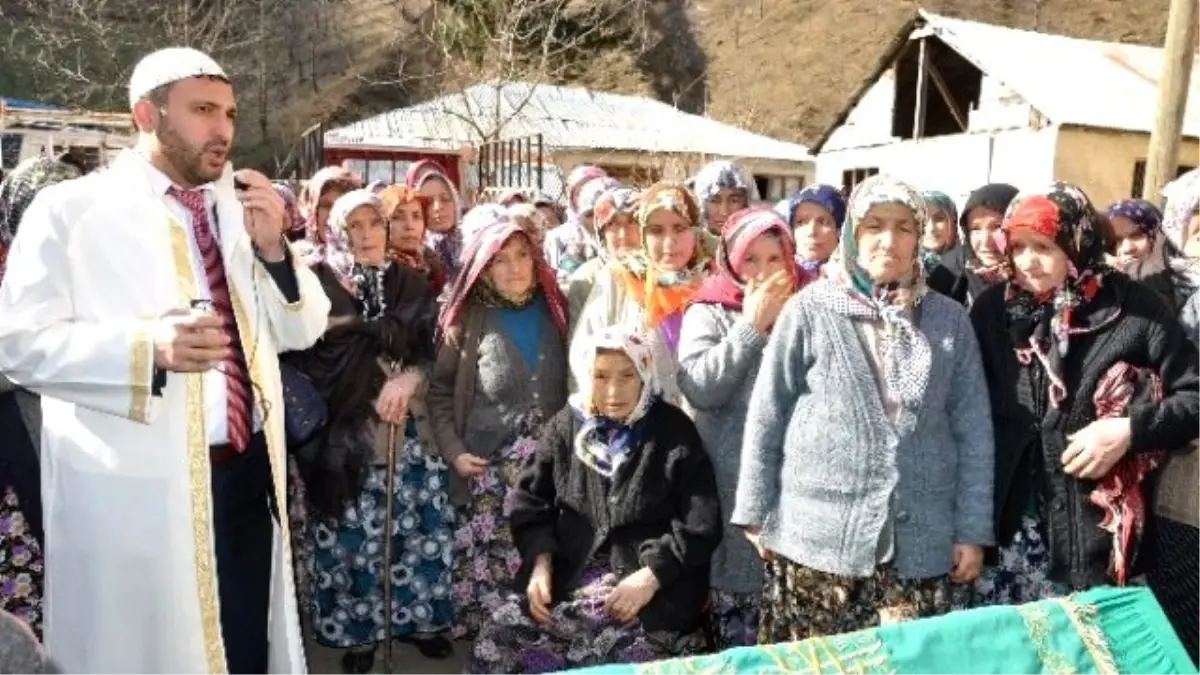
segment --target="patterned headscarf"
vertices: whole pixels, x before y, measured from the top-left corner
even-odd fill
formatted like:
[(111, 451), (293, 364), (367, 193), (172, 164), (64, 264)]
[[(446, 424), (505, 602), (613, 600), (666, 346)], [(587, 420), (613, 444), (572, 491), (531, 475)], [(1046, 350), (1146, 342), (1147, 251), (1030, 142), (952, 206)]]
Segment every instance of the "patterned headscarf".
[[(385, 313), (387, 308), (383, 283), (385, 273), (390, 263), (386, 257), (381, 264), (369, 265), (356, 260), (350, 247), (348, 228), (350, 215), (359, 208), (365, 206), (375, 211), (388, 228), (389, 219), (376, 192), (368, 188), (361, 188), (347, 193), (336, 200), (330, 210), (329, 221), (331, 236), (326, 249), (325, 263), (334, 273), (339, 282), (360, 302), (362, 315), (367, 319), (375, 318)], [(335, 255), (329, 255), (334, 246), (340, 247)]]
[(567, 301), (557, 283), (555, 274), (545, 261), (539, 249), (520, 226), (508, 220), (504, 220), (481, 230), (469, 241), (463, 253), (464, 267), (453, 283), (440, 317), (436, 341), (440, 344), (449, 330), (457, 325), (469, 304), (480, 299), (480, 286), (485, 285), (484, 274), (495, 257), (512, 238), (518, 236), (526, 239), (534, 262), (534, 295), (539, 294), (545, 299), (552, 319), (561, 336), (565, 339), (568, 325)]
[(1166, 264), (1172, 275), (1177, 294), (1182, 302), (1200, 291), (1200, 258), (1186, 256), (1183, 252), (1187, 227), (1192, 217), (1200, 208), (1200, 169), (1194, 169), (1163, 187), (1163, 194), (1166, 200), (1162, 226), (1162, 232), (1167, 243), (1164, 249)]
[[(392, 259), (425, 275), (430, 284), (431, 290), (436, 294), (441, 290), (445, 282), (440, 260), (436, 253), (424, 243), (424, 228), (422, 234), (422, 243), (419, 251), (404, 251), (392, 245), (389, 237), (389, 252)], [(384, 213), (390, 220), (398, 207), (415, 203), (421, 206), (423, 224), (428, 222), (428, 203), (418, 191), (404, 184), (394, 184), (387, 187), (378, 194)]]
[(306, 221), (300, 210), (296, 195), (288, 185), (280, 182), (273, 182), (272, 186), (283, 201), (285, 206), (285, 212), (288, 219), (288, 225), (284, 234), (290, 240), (302, 239), (306, 234)]
[(358, 175), (346, 168), (339, 166), (327, 166), (316, 172), (306, 185), (300, 196), (300, 211), (306, 223), (305, 227), (308, 240), (318, 247), (324, 241), (324, 237), (328, 234), (328, 224), (325, 232), (317, 232), (317, 211), (321, 197), (327, 189), (336, 185), (347, 191), (362, 188), (362, 181)]
[(579, 165), (572, 170), (566, 179), (566, 189), (568, 218), (573, 219), (579, 215), (579, 192), (583, 185), (591, 179), (599, 177), (606, 177), (607, 173), (599, 167), (592, 165)]
[(506, 220), (508, 217), (506, 208), (496, 203), (487, 203), (477, 205), (468, 211), (464, 216), (460, 227), (464, 241), (468, 242), (477, 234), (486, 228)]
[[(576, 457), (587, 466), (608, 478), (613, 477), (638, 446), (637, 423), (645, 416), (653, 403), (662, 393), (655, 376), (656, 372), (651, 344), (647, 336), (624, 326), (609, 326), (593, 337), (584, 356), (586, 377), (581, 384), (581, 391), (571, 396), (569, 401), (575, 414), (582, 422), (580, 431), (576, 436), (574, 447)], [(623, 353), (632, 361), (642, 382), (640, 397), (628, 418), (616, 420), (598, 414), (592, 389), (592, 377), (597, 357), (601, 351), (613, 351)]]
[(887, 390), (901, 406), (899, 423), (905, 430), (913, 426), (925, 392), (932, 363), (932, 349), (915, 322), (914, 310), (926, 293), (923, 268), (919, 260), (919, 240), (914, 242), (913, 267), (906, 279), (885, 285), (876, 284), (858, 264), (857, 229), (874, 206), (899, 203), (912, 211), (918, 232), (923, 231), (927, 217), (926, 205), (919, 191), (912, 186), (886, 175), (879, 174), (869, 177), (856, 187), (849, 200), (847, 221), (841, 232), (840, 245), (829, 263), (823, 267), (824, 278), (808, 290), (815, 301), (842, 315), (856, 319), (882, 323), (885, 329), (881, 340), (883, 368)]
[(641, 193), (637, 189), (624, 186), (618, 186), (603, 193), (596, 202), (593, 210), (596, 233), (598, 256), (607, 261), (614, 253), (608, 250), (603, 234), (604, 229), (610, 225), (618, 215), (625, 215), (635, 220)]
[(18, 165), (0, 182), (0, 281), (5, 275), (8, 251), (17, 233), (21, 219), (38, 192), (51, 185), (83, 176), (84, 170), (65, 156), (56, 158), (42, 156), (28, 159)]
[(1006, 280), (1012, 275), (1008, 260), (1002, 256), (1000, 261), (991, 265), (984, 265), (978, 257), (971, 243), (969, 228), (969, 220), (973, 211), (977, 208), (985, 208), (1003, 215), (1019, 192), (1015, 187), (1004, 183), (994, 183), (980, 186), (968, 196), (958, 220), (958, 232), (960, 244), (965, 247), (967, 255), (966, 268), (976, 275), (986, 284), (995, 284)]
[(1068, 351), (1070, 336), (1091, 332), (1116, 318), (1116, 311), (1102, 321), (1083, 327), (1075, 320), (1077, 312), (1094, 298), (1101, 288), (1110, 269), (1104, 261), (1104, 240), (1099, 227), (1099, 217), (1088, 197), (1081, 189), (1071, 183), (1057, 182), (1047, 188), (1017, 195), (1010, 205), (1004, 219), (1001, 242), (1006, 256), (1012, 257), (1008, 241), (1014, 231), (1028, 229), (1049, 238), (1063, 251), (1070, 262), (1067, 278), (1060, 287), (1038, 297), (1012, 280), (1006, 283), (1006, 307), (1009, 330), (1019, 361), (1027, 366), (1035, 356), (1041, 362), (1050, 381), (1050, 404), (1055, 408), (1066, 396), (1066, 387), (1063, 377), (1063, 362)]
[(427, 226), (425, 235), (426, 245), (438, 254), (448, 278), (452, 280), (457, 277), (463, 263), (464, 238), (460, 228), (461, 218), (461, 199), (454, 184), (437, 163), (431, 160), (421, 160), (410, 166), (406, 173), (405, 182), (408, 186), (419, 191), (425, 183), (431, 180), (441, 180), (446, 186), (452, 201), (452, 212), (453, 222), (449, 230), (437, 233)]
[(1125, 199), (1112, 203), (1108, 208), (1106, 214), (1109, 218), (1117, 216), (1126, 218), (1135, 224), (1142, 233), (1153, 243), (1161, 229), (1163, 216), (1160, 210), (1152, 203), (1143, 199)]
[(597, 231), (588, 231), (583, 225), (582, 219), (588, 214), (593, 213), (597, 202), (604, 193), (619, 186), (619, 182), (605, 174), (601, 174), (586, 179), (574, 188), (575, 211), (564, 232), (566, 236), (562, 241), (562, 251), (558, 263), (561, 270), (570, 273), (598, 255), (602, 244)]
[(792, 279), (793, 289), (797, 290), (811, 278), (795, 262), (795, 247), (790, 228), (773, 210), (759, 207), (740, 210), (730, 215), (725, 224), (715, 261), (716, 272), (704, 281), (700, 289), (690, 300), (690, 304), (718, 304), (734, 311), (741, 311), (743, 307), (745, 287), (745, 281), (738, 272), (744, 261), (750, 246), (759, 237), (765, 235), (778, 236)]
[(702, 204), (716, 196), (721, 189), (743, 190), (747, 207), (760, 200), (757, 185), (750, 173), (731, 161), (725, 160), (710, 162), (699, 170), (693, 180), (693, 190)]

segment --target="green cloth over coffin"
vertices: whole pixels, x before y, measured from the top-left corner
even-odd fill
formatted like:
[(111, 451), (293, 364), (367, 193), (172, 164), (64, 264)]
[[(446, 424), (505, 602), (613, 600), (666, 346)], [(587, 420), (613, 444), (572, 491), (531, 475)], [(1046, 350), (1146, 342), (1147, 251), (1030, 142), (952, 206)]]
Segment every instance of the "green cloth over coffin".
[(717, 654), (639, 664), (619, 664), (574, 670), (569, 673), (649, 675), (665, 674), (784, 673), (810, 674), (837, 673), (1018, 673), (1022, 674), (1111, 673), (1165, 674), (1197, 672), (1149, 589), (1103, 587), (1061, 598), (1016, 606), (996, 606), (956, 612), (944, 616), (902, 623), (846, 634), (768, 646), (735, 648)]

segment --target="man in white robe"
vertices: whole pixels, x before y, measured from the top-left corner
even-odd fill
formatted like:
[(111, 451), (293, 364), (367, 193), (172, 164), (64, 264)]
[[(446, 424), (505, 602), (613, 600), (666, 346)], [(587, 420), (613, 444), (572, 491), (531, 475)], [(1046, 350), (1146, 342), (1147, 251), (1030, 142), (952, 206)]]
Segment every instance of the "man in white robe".
[[(236, 114), (232, 87), (217, 63), (193, 49), (169, 49), (150, 55), (137, 65), (130, 83), (131, 108), (139, 133), (138, 144), (101, 172), (46, 188), (29, 207), (11, 250), (0, 296), (0, 371), (43, 397), (42, 478), (46, 548), (45, 645), (66, 672), (187, 673), (305, 672), (286, 514), (284, 409), (277, 353), (310, 347), (325, 331), (330, 304), (314, 274), (297, 263), (283, 237), (283, 204), (262, 175), (243, 171), (236, 182), (227, 162)], [(211, 310), (192, 310), (195, 300), (211, 300)]]

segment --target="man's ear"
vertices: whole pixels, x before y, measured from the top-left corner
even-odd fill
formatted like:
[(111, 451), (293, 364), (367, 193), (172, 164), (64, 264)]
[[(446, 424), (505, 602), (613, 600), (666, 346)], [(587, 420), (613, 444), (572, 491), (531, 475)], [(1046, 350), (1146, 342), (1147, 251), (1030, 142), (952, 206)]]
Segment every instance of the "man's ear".
[(147, 132), (154, 131), (157, 126), (159, 118), (159, 112), (156, 105), (148, 99), (143, 98), (134, 105), (132, 112), (136, 128), (142, 132)]

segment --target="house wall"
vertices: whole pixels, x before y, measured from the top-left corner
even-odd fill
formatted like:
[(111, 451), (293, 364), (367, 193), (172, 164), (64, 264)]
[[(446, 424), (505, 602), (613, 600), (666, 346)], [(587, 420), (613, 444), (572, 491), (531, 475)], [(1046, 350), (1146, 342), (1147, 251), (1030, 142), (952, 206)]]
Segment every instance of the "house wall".
[(962, 203), (971, 191), (988, 182), (1008, 182), (1020, 187), (1032, 187), (1052, 180), (1056, 142), (1056, 129), (1051, 127), (1042, 130), (1018, 129), (935, 137), (918, 140), (897, 141), (884, 145), (822, 152), (818, 157), (817, 181), (843, 187), (843, 172), (866, 169), (874, 169), (911, 183), (923, 189), (935, 189), (946, 193)]
[[(1131, 196), (1136, 162), (1146, 160), (1150, 134), (1067, 126), (1059, 130), (1053, 173), (1056, 179), (1072, 182), (1082, 187), (1096, 204), (1101, 207), (1113, 201)], [(1181, 141), (1178, 165), (1200, 166), (1200, 145), (1195, 138), (1185, 138)]]

